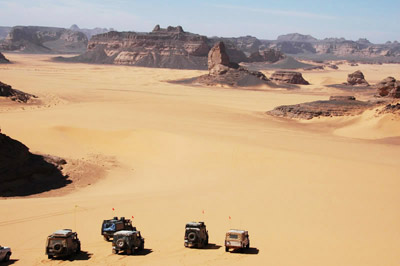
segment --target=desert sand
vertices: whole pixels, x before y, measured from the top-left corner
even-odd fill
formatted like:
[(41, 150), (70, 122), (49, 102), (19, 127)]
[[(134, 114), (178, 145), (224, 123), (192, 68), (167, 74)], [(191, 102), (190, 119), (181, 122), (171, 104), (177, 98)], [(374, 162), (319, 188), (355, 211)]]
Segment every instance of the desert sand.
[[(306, 122), (271, 117), (264, 113), (279, 105), (326, 99), (331, 95), (345, 93), (323, 85), (345, 82), (348, 74), (360, 68), (370, 83), (376, 83), (386, 77), (400, 75), (399, 65), (361, 65), (357, 67), (339, 64), (339, 70), (303, 72), (303, 77), (313, 85), (290, 91), (275, 89), (245, 90), (178, 85), (164, 82), (203, 75), (207, 71), (174, 70), (105, 65), (68, 64), (51, 62), (50, 56), (5, 54), (14, 64), (0, 66), (0, 80), (18, 89), (37, 95), (42, 102), (25, 105), (0, 99), (0, 124), (2, 132), (22, 142), (34, 152), (56, 155), (69, 160), (89, 161), (104, 169), (80, 177), (81, 187), (71, 187), (25, 198), (4, 198), (0, 200), (0, 244), (13, 248), (13, 265), (223, 265), (302, 265), (306, 266), (371, 265), (398, 265), (400, 258), (400, 194), (399, 157), (400, 118), (392, 115), (376, 117), (372, 111), (356, 117), (314, 119)], [(133, 222), (145, 238), (146, 253), (137, 257), (111, 254), (111, 243), (105, 242), (100, 234), (101, 221), (114, 216), (134, 217)], [(61, 227), (77, 230), (85, 252), (74, 260), (48, 260), (44, 253), (46, 236)], [(187, 249), (183, 247), (184, 224), (193, 220), (205, 221), (213, 244), (207, 249)], [(249, 230), (252, 247), (248, 254), (225, 253), (223, 246), (225, 232), (232, 228)], [(348, 93), (361, 99), (366, 96)]]

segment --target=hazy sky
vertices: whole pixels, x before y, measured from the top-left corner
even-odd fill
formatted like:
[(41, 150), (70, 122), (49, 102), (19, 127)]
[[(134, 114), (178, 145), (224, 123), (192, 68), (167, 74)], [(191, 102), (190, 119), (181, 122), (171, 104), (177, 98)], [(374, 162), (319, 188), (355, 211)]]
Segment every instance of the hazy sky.
[(252, 35), (262, 39), (275, 39), (278, 35), (296, 32), (312, 35), (317, 38), (334, 37), (342, 37), (355, 40), (361, 37), (365, 37), (372, 41), (377, 43), (396, 40), (400, 40), (400, 0), (382, 0), (378, 1), (366, 0), (280, 0), (246, 0), (215, 1), (207, 0), (190, 1), (172, 0), (131, 0), (0, 0), (0, 26), (29, 25), (68, 27), (74, 23), (83, 28), (104, 27), (108, 28), (112, 27), (118, 30), (151, 31), (156, 24), (160, 23), (161, 27), (181, 25), (184, 30), (209, 36), (235, 36)]

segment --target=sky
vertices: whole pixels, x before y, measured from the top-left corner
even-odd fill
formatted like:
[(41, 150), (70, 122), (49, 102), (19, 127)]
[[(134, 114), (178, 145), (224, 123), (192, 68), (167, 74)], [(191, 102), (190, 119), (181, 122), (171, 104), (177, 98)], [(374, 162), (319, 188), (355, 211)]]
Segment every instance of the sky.
[(111, 28), (121, 31), (133, 31), (146, 32), (151, 31), (157, 23), (162, 27), (181, 25), (187, 31), (209, 36), (234, 37), (249, 35), (262, 39), (275, 39), (280, 35), (290, 33), (308, 34), (320, 39), (328, 37), (343, 37), (347, 39), (356, 40), (360, 38), (366, 38), (375, 43), (382, 43), (389, 41), (400, 40), (400, 0), (382, 0), (378, 1), (366, 0), (280, 0), (233, 0), (227, 1), (195, 0), (138, 0), (4, 0), (0, 0), (0, 26), (30, 25), (43, 26), (68, 27), (75, 23), (81, 28), (92, 28), (96, 27)]

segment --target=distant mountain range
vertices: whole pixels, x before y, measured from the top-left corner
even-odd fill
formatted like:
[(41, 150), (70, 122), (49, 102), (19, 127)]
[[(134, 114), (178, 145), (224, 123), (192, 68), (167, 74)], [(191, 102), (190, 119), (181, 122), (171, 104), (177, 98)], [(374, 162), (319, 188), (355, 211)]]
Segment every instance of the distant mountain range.
[[(231, 38), (221, 37), (208, 37), (182, 31), (182, 27), (169, 27), (163, 30), (158, 26), (151, 32), (147, 33), (131, 32), (117, 32), (112, 29), (101, 28), (87, 29), (82, 29), (73, 24), (69, 29), (62, 28), (29, 26), (0, 27), (0, 51), (34, 53), (78, 53), (83, 55), (78, 60), (93, 63), (113, 63), (135, 65), (143, 65), (157, 67), (187, 68), (202, 69), (206, 68), (205, 59), (208, 51), (217, 41), (224, 41), (227, 52), (232, 61), (237, 63), (244, 62), (250, 63), (255, 62), (276, 62), (285, 58), (285, 54), (301, 59), (322, 60), (332, 60), (343, 59), (353, 61), (384, 62), (400, 62), (400, 43), (396, 41), (383, 44), (374, 44), (366, 39), (360, 39), (356, 41), (347, 40), (343, 38), (328, 38), (321, 40), (309, 35), (304, 35), (297, 33), (282, 35), (275, 40), (262, 40), (252, 36), (247, 36)], [(201, 56), (197, 50), (194, 55), (192, 45), (201, 47)], [(193, 39), (200, 40), (200, 43), (193, 44)], [(174, 63), (172, 58), (177, 59), (178, 54), (180, 59)], [(187, 61), (184, 56), (189, 56)], [(199, 60), (199, 56), (204, 58)], [(169, 54), (171, 58), (167, 58)]]

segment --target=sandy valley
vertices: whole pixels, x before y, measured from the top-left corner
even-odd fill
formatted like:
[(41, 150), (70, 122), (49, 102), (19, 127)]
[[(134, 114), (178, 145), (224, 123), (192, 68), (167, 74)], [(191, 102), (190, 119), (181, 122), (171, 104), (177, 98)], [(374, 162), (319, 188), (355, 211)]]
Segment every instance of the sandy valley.
[[(4, 54), (14, 63), (0, 66), (0, 80), (20, 90), (39, 96), (38, 100), (29, 104), (16, 103), (6, 99), (0, 99), (0, 131), (27, 145), (32, 152), (56, 155), (67, 160), (73, 182), (65, 188), (23, 198), (1, 198), (0, 203), (0, 240), (13, 248), (13, 265), (180, 265), (295, 265), (314, 266), (363, 265), (398, 265), (400, 258), (400, 213), (399, 172), (400, 116), (391, 114), (376, 116), (376, 110), (370, 110), (361, 115), (335, 118), (317, 118), (307, 121), (293, 120), (269, 116), (265, 113), (280, 105), (328, 99), (332, 95), (353, 95), (362, 100), (366, 95), (355, 90), (347, 92), (324, 86), (344, 82), (348, 74), (360, 69), (372, 85), (389, 76), (400, 78), (399, 64), (349, 66), (341, 64), (338, 70), (302, 71), (303, 77), (312, 84), (292, 90), (263, 87), (253, 90), (180, 85), (165, 82), (204, 75), (208, 71), (159, 69), (110, 65), (92, 65), (51, 62), (51, 55)], [(104, 241), (100, 233), (101, 222), (114, 216), (133, 217), (133, 222), (145, 238), (145, 253), (136, 257), (111, 254), (111, 244)], [(46, 236), (60, 228), (71, 228), (78, 232), (84, 253), (74, 260), (48, 260), (44, 253)], [(208, 249), (187, 249), (183, 247), (184, 224), (193, 220), (205, 221), (213, 244)], [(249, 230), (252, 248), (246, 254), (224, 252), (224, 233), (232, 228)], [(269, 77), (272, 71), (263, 71)]]

